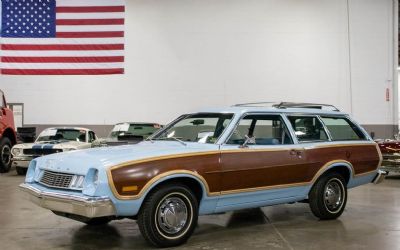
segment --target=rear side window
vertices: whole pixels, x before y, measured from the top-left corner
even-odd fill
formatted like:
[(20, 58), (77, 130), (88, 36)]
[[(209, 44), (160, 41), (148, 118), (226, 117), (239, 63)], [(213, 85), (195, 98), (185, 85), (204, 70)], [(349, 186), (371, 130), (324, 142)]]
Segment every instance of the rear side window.
[(288, 118), (295, 132), (297, 138), (299, 142), (322, 141), (328, 141), (328, 137), (326, 133), (322, 124), (317, 117), (313, 116), (288, 116)]
[(349, 119), (341, 117), (321, 117), (321, 119), (327, 128), (331, 135), (332, 139), (332, 140), (336, 141), (347, 140), (366, 140), (365, 136), (358, 127), (349, 120)]

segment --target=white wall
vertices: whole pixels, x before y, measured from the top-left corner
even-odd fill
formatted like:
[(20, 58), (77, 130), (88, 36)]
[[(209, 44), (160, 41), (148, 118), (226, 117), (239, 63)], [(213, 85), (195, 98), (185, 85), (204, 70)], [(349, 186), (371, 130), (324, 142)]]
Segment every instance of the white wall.
[(295, 101), (331, 103), (354, 115), (362, 124), (397, 124), (397, 100), (385, 101), (385, 93), (387, 86), (393, 94), (394, 85), (393, 46), (393, 0), (349, 0), (349, 9), (347, 0), (250, 0), (156, 0), (127, 0), (126, 29), (126, 74), (114, 76), (0, 76), (0, 88), (6, 92), (9, 102), (21, 102), (25, 104), (25, 124), (110, 124), (122, 121), (154, 121), (164, 123), (184, 112), (207, 106), (224, 106), (242, 102), (257, 101)]

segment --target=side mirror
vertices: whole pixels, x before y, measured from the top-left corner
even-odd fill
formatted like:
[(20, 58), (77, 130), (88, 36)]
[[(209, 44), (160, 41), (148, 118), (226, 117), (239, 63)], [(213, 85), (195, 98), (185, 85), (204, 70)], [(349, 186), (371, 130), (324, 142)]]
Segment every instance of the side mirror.
[(250, 137), (247, 135), (245, 135), (245, 140), (243, 144), (239, 146), (241, 147), (239, 148), (244, 148), (249, 147), (246, 145), (251, 144), (256, 144), (256, 142), (255, 137)]

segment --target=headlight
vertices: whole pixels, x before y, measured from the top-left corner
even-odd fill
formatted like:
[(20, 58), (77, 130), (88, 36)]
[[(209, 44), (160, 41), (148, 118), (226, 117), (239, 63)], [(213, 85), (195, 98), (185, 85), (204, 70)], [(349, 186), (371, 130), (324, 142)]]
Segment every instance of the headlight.
[(99, 175), (99, 171), (98, 170), (94, 168), (90, 168), (86, 176), (83, 186), (83, 194), (87, 195), (92, 196), (95, 194), (97, 188), (100, 183)]
[(82, 189), (83, 187), (83, 185), (85, 177), (81, 175), (74, 175), (71, 181), (70, 186), (71, 189)]
[(17, 156), (21, 154), (22, 154), (22, 149), (18, 148), (13, 148), (12, 150), (12, 154), (15, 156)]
[(93, 183), (96, 188), (98, 184), (98, 170), (96, 170), (94, 175), (93, 178)]
[(26, 176), (25, 182), (27, 183), (31, 183), (34, 182), (36, 170), (37, 163), (36, 160), (32, 160), (29, 165), (28, 170)]

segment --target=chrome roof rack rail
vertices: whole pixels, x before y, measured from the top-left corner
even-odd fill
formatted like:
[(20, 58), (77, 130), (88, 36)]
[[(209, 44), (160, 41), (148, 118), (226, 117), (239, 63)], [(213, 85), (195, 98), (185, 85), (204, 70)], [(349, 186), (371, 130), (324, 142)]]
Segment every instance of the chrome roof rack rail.
[(338, 108), (333, 105), (327, 104), (307, 103), (286, 102), (279, 102), (281, 103), (273, 102), (255, 102), (251, 103), (245, 103), (232, 105), (235, 107), (270, 107), (282, 109), (294, 108), (298, 108), (319, 109), (327, 109), (331, 111), (340, 111)]
[(319, 109), (328, 109), (331, 111), (340, 111), (338, 108), (333, 105), (327, 104), (309, 103), (304, 103), (286, 102), (281, 102), (281, 103), (273, 105), (273, 107), (278, 108), (283, 108), (281, 109), (290, 108), (300, 108)]
[(255, 102), (251, 103), (246, 103), (236, 104), (232, 106), (234, 107), (272, 107), (278, 103), (276, 102)]

